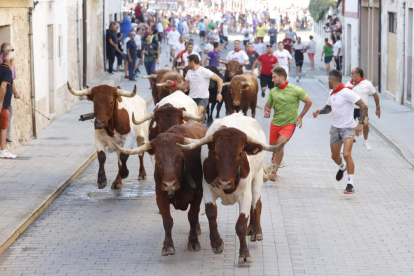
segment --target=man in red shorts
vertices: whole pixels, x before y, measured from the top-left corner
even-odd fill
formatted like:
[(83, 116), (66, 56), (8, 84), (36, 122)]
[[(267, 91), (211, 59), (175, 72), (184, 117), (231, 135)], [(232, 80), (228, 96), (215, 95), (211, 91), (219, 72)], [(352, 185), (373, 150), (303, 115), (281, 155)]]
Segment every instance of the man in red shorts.
[[(297, 125), (300, 129), (302, 126), (302, 119), (311, 107), (312, 102), (308, 95), (301, 87), (290, 84), (286, 81), (287, 74), (284, 68), (280, 67), (273, 68), (272, 80), (275, 86), (270, 92), (269, 97), (265, 106), (264, 111), (265, 111), (264, 118), (270, 118), (271, 109), (274, 108), (274, 115), (270, 125), (270, 134), (269, 143), (272, 145), (277, 145), (285, 143), (289, 141), (295, 130)], [(278, 168), (282, 162), (284, 151), (284, 147), (280, 151), (276, 152), (272, 159), (276, 166), (272, 173), (272, 174), (276, 175)], [(300, 101), (304, 101), (305, 105), (300, 115), (298, 117), (298, 110)]]

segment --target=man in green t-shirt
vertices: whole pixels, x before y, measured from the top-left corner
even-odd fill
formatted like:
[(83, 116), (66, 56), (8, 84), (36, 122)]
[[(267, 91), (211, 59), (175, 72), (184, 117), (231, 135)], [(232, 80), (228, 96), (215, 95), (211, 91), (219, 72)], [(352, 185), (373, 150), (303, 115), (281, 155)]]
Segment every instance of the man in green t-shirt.
[[(286, 81), (287, 74), (284, 68), (280, 67), (273, 68), (272, 80), (274, 83), (275, 87), (270, 91), (268, 99), (264, 109), (265, 113), (263, 118), (270, 118), (271, 109), (274, 108), (274, 114), (270, 126), (269, 144), (276, 145), (287, 143), (293, 134), (293, 133), (297, 125), (300, 129), (302, 126), (302, 119), (311, 107), (312, 102), (308, 95), (301, 87), (290, 84)], [(278, 168), (282, 161), (284, 152), (283, 148), (275, 153), (272, 159), (276, 166), (272, 172), (273, 175), (276, 175)], [(304, 102), (305, 105), (300, 115), (298, 117), (298, 110), (300, 101)]]
[(327, 75), (329, 75), (330, 69), (330, 62), (332, 61), (333, 55), (333, 49), (332, 45), (328, 42), (328, 38), (325, 38), (325, 44), (323, 47), (323, 49), (321, 57), (321, 62), (323, 59), (324, 54), (325, 56), (324, 62), (326, 66), (326, 71)]
[(214, 30), (216, 27), (216, 25), (212, 19), (208, 25), (208, 27), (209, 31)]

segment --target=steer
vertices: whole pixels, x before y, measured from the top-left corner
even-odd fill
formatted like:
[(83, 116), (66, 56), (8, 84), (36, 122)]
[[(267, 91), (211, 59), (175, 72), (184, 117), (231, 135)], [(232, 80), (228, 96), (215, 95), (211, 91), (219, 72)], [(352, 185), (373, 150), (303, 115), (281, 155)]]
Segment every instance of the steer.
[[(223, 252), (224, 244), (217, 229), (217, 210), (216, 201), (219, 196), (223, 205), (239, 204), (239, 217), (236, 224), (236, 232), (240, 241), (240, 246), (238, 264), (252, 263), (252, 258), (246, 243), (246, 235), (251, 234), (251, 241), (262, 240), (263, 238), (260, 220), (262, 206), (261, 195), (263, 183), (264, 171), (265, 151), (276, 151), (284, 145), (270, 146), (266, 144), (266, 137), (259, 124), (255, 119), (236, 113), (221, 119), (215, 120), (207, 132), (205, 137), (198, 140), (184, 139), (184, 145), (180, 146), (185, 150), (192, 150), (201, 146), (201, 161), (203, 165), (203, 189), (206, 214), (209, 221), (211, 246), (214, 253), (219, 254)], [(247, 224), (250, 213), (250, 224), (248, 229)]]
[(205, 136), (207, 129), (200, 124), (190, 120), (190, 121), (184, 124), (174, 126), (164, 133), (160, 134), (154, 139), (144, 145), (132, 150), (126, 150), (118, 147), (124, 154), (139, 154), (147, 151), (151, 154), (155, 154), (155, 166), (154, 175), (156, 186), (156, 199), (159, 210), (162, 216), (165, 233), (165, 237), (162, 249), (162, 256), (175, 255), (175, 249), (171, 233), (173, 225), (173, 220), (170, 210), (170, 203), (175, 209), (185, 211), (190, 206), (188, 217), (190, 228), (187, 250), (194, 251), (200, 251), (200, 244), (197, 236), (199, 221), (199, 214), (203, 191), (202, 186), (202, 167), (200, 159), (200, 147), (193, 150), (183, 151), (178, 144), (184, 143), (185, 136), (194, 139), (199, 139)]
[[(234, 76), (243, 74), (243, 66), (244, 66), (249, 63), (241, 63), (237, 61), (229, 60), (231, 61), (225, 60), (223, 60), (219, 59), (219, 63), (225, 64), (226, 68), (224, 76), (224, 82), (230, 82)], [(227, 92), (228, 91), (227, 87), (223, 87), (222, 96), (223, 94), (223, 101), (219, 103), (218, 102), (217, 108), (218, 112), (220, 112), (223, 102), (225, 103), (226, 111), (226, 115), (228, 112), (228, 107), (231, 103), (231, 99)], [(220, 116), (216, 116), (217, 119)], [(219, 113), (216, 114), (219, 115)]]
[(160, 100), (158, 95), (158, 91), (156, 85), (156, 84), (160, 82), (161, 78), (168, 72), (170, 72), (173, 70), (169, 68), (163, 68), (159, 70), (154, 74), (148, 75), (147, 76), (143, 76), (143, 78), (149, 79), (151, 85), (153, 100), (154, 100), (154, 104), (157, 104)]
[[(109, 152), (115, 151), (118, 157), (118, 174), (111, 187), (113, 189), (120, 189), (122, 185), (122, 180), (130, 174), (126, 164), (129, 155), (122, 154), (112, 143), (115, 142), (122, 145), (126, 148), (132, 148), (136, 142), (139, 146), (146, 142), (148, 125), (146, 124), (139, 126), (132, 124), (132, 112), (141, 116), (146, 116), (146, 102), (140, 97), (136, 95), (136, 85), (133, 92), (129, 93), (120, 89), (106, 85), (102, 85), (89, 89), (85, 89), (81, 91), (76, 91), (67, 83), (68, 88), (71, 93), (76, 96), (82, 96), (86, 95), (88, 100), (92, 101), (94, 105), (95, 123), (94, 121), (95, 131), (95, 144), (99, 162), (98, 181), (98, 188), (102, 189), (106, 187), (107, 181), (104, 165), (106, 160), (105, 148), (108, 147)], [(143, 155), (139, 155), (140, 165), (138, 180), (146, 179), (146, 174), (143, 159)]]
[(227, 111), (232, 114), (241, 110), (245, 116), (250, 106), (252, 113), (252, 117), (255, 118), (255, 115), (257, 103), (257, 98), (258, 84), (257, 77), (251, 74), (242, 74), (244, 75), (239, 75), (232, 78), (231, 82), (227, 82), (222, 85), (228, 87), (228, 93), (230, 100), (230, 102), (227, 107)]
[(179, 72), (173, 70), (164, 74), (157, 83), (156, 85), (157, 93), (157, 97), (158, 101), (154, 104), (156, 104), (164, 98), (178, 90), (178, 88), (175, 88), (171, 86), (166, 85), (167, 80), (170, 80), (179, 83), (183, 83), (184, 79)]

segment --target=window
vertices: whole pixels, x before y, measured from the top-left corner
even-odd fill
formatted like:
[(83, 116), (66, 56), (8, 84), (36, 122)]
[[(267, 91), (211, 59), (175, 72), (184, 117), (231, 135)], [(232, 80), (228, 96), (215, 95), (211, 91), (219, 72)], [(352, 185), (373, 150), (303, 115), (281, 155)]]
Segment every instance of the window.
[(388, 20), (389, 26), (388, 31), (391, 33), (397, 33), (397, 13), (388, 13)]

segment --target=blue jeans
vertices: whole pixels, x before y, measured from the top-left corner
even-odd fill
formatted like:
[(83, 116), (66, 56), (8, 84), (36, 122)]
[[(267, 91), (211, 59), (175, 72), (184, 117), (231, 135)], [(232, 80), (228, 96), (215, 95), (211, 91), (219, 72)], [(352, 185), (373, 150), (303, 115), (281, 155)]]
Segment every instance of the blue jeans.
[(148, 76), (149, 75), (154, 74), (155, 70), (155, 60), (153, 61), (148, 61), (150, 62), (144, 61), (144, 65)]
[(134, 71), (136, 59), (136, 57), (131, 57), (132, 63), (131, 61), (128, 65), (129, 78), (130, 80), (134, 79)]

